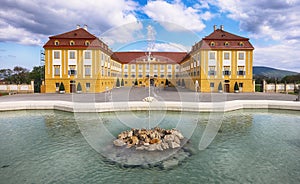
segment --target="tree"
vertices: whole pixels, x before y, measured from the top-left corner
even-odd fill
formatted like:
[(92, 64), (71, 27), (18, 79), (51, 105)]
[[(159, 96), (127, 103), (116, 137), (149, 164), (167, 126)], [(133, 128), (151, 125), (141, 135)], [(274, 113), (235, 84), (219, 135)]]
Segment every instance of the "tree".
[(59, 91), (65, 91), (65, 88), (63, 82), (61, 82), (59, 87)]
[(43, 79), (44, 81), (44, 68), (46, 67), (42, 66), (35, 66), (31, 72), (29, 74), (29, 79), (34, 81), (34, 92), (40, 92), (40, 87), (42, 84)]
[(122, 77), (121, 81), (121, 85), (123, 88), (124, 84), (124, 81)]
[(117, 78), (116, 85), (116, 87), (120, 87), (120, 83), (119, 78)]
[(184, 79), (182, 79), (182, 83), (181, 86), (184, 87), (185, 87), (185, 83)]
[(19, 66), (15, 66), (17, 67), (14, 67), (13, 71), (13, 75), (10, 77), (12, 77), (11, 81), (16, 84), (28, 84), (30, 83), (29, 74), (29, 70), (25, 68)]
[(220, 82), (218, 86), (218, 90), (220, 93), (223, 89), (222, 88), (222, 83)]
[(170, 80), (166, 79), (165, 84), (168, 88), (169, 85), (169, 81)]
[(235, 82), (234, 89), (235, 92), (238, 92), (239, 91), (239, 87), (237, 82)]
[(138, 84), (138, 82), (136, 78), (134, 84), (136, 87)]
[(77, 91), (82, 91), (82, 87), (80, 81), (77, 86)]

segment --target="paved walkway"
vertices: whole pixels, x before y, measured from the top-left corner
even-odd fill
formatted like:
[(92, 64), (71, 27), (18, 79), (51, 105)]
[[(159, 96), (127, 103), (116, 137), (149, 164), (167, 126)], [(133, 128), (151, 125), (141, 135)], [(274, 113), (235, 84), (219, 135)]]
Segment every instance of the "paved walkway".
[[(218, 102), (222, 101), (243, 100), (267, 100), (290, 101), (295, 101), (297, 97), (296, 95), (283, 94), (273, 93), (196, 93), (186, 89), (178, 88), (156, 89), (152, 87), (150, 91), (151, 96), (155, 97), (158, 101), (171, 101), (194, 102)], [(149, 92), (148, 88), (131, 88), (123, 87), (125, 88), (114, 89), (107, 93), (85, 94), (24, 94), (20, 94), (8, 96), (0, 96), (0, 102), (21, 101), (41, 101), (47, 100), (51, 101), (58, 100), (64, 101), (85, 102), (106, 102), (111, 101), (115, 102), (134, 101), (142, 101), (142, 99), (148, 96)]]

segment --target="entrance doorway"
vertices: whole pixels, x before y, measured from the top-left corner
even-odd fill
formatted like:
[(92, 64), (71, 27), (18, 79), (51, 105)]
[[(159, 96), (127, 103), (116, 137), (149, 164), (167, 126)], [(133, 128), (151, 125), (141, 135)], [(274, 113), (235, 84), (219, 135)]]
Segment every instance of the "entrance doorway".
[(230, 88), (230, 84), (224, 84), (224, 92), (229, 93)]
[(76, 93), (76, 81), (71, 80), (70, 83), (70, 93)]
[(150, 86), (154, 86), (154, 79), (150, 79)]

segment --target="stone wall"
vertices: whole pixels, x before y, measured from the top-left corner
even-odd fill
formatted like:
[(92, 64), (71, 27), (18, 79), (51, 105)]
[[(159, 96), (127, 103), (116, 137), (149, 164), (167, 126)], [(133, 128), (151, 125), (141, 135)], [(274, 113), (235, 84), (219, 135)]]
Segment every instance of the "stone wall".
[(17, 93), (34, 93), (34, 80), (33, 82), (32, 80), (30, 85), (24, 84), (19, 85), (13, 84), (0, 84), (0, 93), (19, 94)]
[(263, 92), (267, 92), (268, 93), (272, 92), (277, 93), (291, 93), (296, 91), (294, 90), (298, 90), (300, 86), (300, 84), (294, 84), (288, 83), (290, 84), (281, 83), (277, 84), (273, 83), (268, 84), (265, 82), (264, 81), (263, 88)]

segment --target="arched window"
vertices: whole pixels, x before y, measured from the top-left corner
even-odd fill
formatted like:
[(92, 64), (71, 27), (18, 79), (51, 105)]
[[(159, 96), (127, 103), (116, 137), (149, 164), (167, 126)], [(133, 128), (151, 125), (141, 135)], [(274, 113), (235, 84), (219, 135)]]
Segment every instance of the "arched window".
[(55, 40), (54, 45), (57, 46), (59, 45), (59, 41), (57, 40)]
[(229, 42), (225, 42), (224, 44), (225, 46), (229, 46)]
[(215, 46), (215, 42), (211, 42), (210, 45), (211, 46)]
[(76, 44), (75, 43), (72, 39), (72, 41), (70, 41), (70, 45), (72, 46)]
[(243, 42), (239, 42), (239, 46), (244, 46), (244, 43)]
[(89, 46), (90, 44), (90, 42), (89, 41), (85, 41), (85, 46)]

